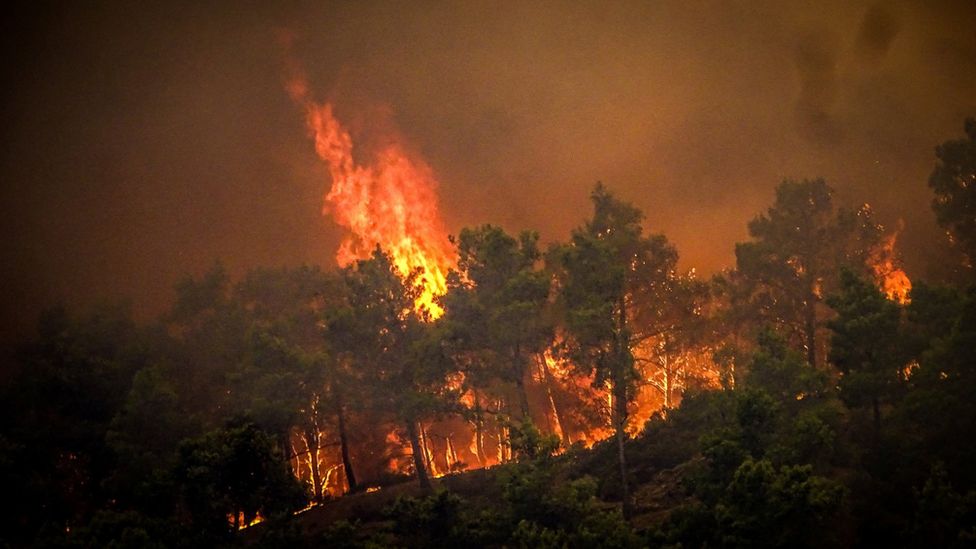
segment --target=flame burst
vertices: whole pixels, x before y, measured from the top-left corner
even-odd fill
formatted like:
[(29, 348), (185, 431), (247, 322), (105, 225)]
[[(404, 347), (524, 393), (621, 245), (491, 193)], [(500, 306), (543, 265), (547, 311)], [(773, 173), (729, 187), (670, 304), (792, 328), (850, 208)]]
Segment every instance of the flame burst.
[(434, 299), (446, 292), (446, 273), (453, 264), (453, 255), (438, 212), (437, 182), (430, 167), (421, 159), (413, 158), (396, 139), (378, 151), (367, 165), (358, 164), (353, 157), (353, 142), (349, 133), (336, 118), (331, 103), (318, 104), (308, 98), (308, 86), (304, 78), (297, 76), (289, 79), (286, 88), (293, 99), (305, 108), (307, 125), (318, 155), (328, 166), (333, 186), (324, 198), (323, 215), (331, 215), (336, 222), (351, 232), (341, 244), (335, 258), (341, 267), (358, 260), (369, 258), (377, 245), (390, 255), (398, 271), (404, 276), (419, 270), (422, 293), (416, 303), (417, 312), (425, 312), (435, 319), (444, 312)]
[(885, 236), (877, 247), (872, 251), (869, 261), (869, 265), (874, 275), (876, 283), (889, 299), (902, 304), (909, 303), (912, 286), (911, 281), (905, 272), (900, 268), (895, 247), (901, 228)]

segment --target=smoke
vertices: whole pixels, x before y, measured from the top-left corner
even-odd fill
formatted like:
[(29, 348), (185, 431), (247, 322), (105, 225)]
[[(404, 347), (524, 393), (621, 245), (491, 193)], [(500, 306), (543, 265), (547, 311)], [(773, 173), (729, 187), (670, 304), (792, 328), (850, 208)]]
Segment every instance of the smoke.
[(3, 149), (0, 153), (3, 311), (7, 334), (30, 325), (39, 308), (63, 296), (70, 304), (91, 302), (101, 295), (129, 295), (144, 316), (166, 307), (173, 283), (185, 273), (200, 273), (221, 257), (233, 275), (257, 265), (331, 264), (343, 233), (320, 213), (330, 176), (308, 142), (303, 115), (283, 88), (279, 28), (294, 29), (291, 52), (305, 67), (308, 87), (317, 102), (329, 102), (357, 142), (374, 151), (389, 133), (369, 131), (384, 119), (436, 175), (446, 230), (490, 221), (512, 230), (536, 228), (547, 242), (562, 239), (589, 214), (588, 193), (598, 179), (646, 212), (648, 230), (664, 232), (681, 251), (683, 267), (706, 273), (733, 265), (733, 242), (746, 238), (746, 222), (772, 201), (772, 190), (781, 179), (824, 176), (845, 203), (869, 202), (888, 225), (906, 220), (899, 244), (908, 251), (908, 271), (940, 234), (934, 224), (926, 181), (934, 163), (933, 146), (961, 134), (963, 117), (976, 114), (976, 15), (970, 2), (788, 2), (762, 0), (745, 2), (461, 3), (440, 10), (413, 3), (286, 3), (236, 11), (207, 3), (106, 3), (97, 8), (65, 5), (18, 18), (4, 39)]
[(901, 30), (901, 20), (895, 13), (893, 7), (885, 3), (875, 3), (868, 8), (862, 20), (858, 33), (855, 47), (857, 52), (864, 60), (874, 63), (878, 62), (884, 58), (893, 42)]
[(836, 100), (837, 73), (837, 57), (836, 48), (824, 33), (810, 33), (800, 40), (795, 51), (795, 63), (800, 82), (800, 91), (796, 106), (796, 114), (799, 131), (806, 137), (817, 144), (837, 144), (841, 137), (841, 130), (831, 114)]

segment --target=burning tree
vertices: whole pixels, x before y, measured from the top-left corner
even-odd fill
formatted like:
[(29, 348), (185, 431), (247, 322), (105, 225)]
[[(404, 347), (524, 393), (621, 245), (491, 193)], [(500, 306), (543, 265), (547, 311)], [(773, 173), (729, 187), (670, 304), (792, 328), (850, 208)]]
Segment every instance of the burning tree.
[(879, 286), (893, 288), (891, 296), (907, 294), (906, 285), (910, 288), (910, 281), (897, 265), (890, 238), (886, 239), (885, 228), (874, 221), (871, 207), (866, 204), (855, 210), (834, 208), (833, 190), (821, 179), (798, 182), (788, 180), (777, 186), (775, 203), (748, 224), (752, 241), (736, 244), (737, 275), (728, 279), (740, 286), (728, 294), (734, 295), (738, 306), (746, 307), (745, 317), (775, 325), (791, 338), (796, 346), (805, 350), (809, 365), (819, 365), (824, 340), (820, 334), (822, 323), (828, 312), (823, 303), (824, 297), (839, 288), (839, 271), (844, 266), (875, 279)]
[(556, 275), (560, 292), (559, 299), (566, 335), (562, 350), (582, 369), (595, 372), (594, 383), (611, 385), (611, 420), (617, 444), (624, 509), (629, 509), (629, 498), (626, 458), (624, 448), (629, 405), (634, 395), (634, 386), (637, 379), (634, 351), (637, 343), (635, 323), (642, 295), (658, 290), (667, 280), (677, 259), (677, 253), (663, 235), (644, 236), (641, 224), (644, 215), (637, 208), (614, 197), (599, 183), (591, 195), (594, 211), (593, 218), (573, 232), (570, 243), (551, 249), (549, 262)]
[[(681, 390), (694, 383), (712, 378), (715, 369), (710, 356), (711, 341), (705, 307), (710, 296), (708, 285), (694, 276), (694, 272), (683, 275), (676, 272), (672, 268), (666, 276), (641, 292), (635, 322), (635, 335), (638, 341), (636, 356), (644, 382), (660, 397), (654, 405), (645, 404), (638, 407), (639, 419), (646, 420), (659, 408), (666, 412), (673, 408)], [(644, 425), (632, 424), (632, 433), (637, 431)]]
[[(485, 392), (498, 383), (499, 388), (513, 387), (521, 418), (531, 418), (526, 382), (531, 368), (552, 341), (552, 326), (546, 314), (550, 287), (549, 277), (536, 267), (541, 256), (537, 247), (538, 234), (524, 231), (516, 240), (497, 227), (486, 225), (476, 229), (463, 229), (456, 241), (459, 259), (458, 270), (449, 277), (450, 292), (445, 296), (446, 319), (456, 342), (456, 350), (464, 356), (466, 377), (474, 392)], [(475, 403), (476, 437), (483, 428), (479, 401)], [(483, 451), (479, 446), (479, 459), (483, 459)], [(504, 393), (498, 396), (505, 400)]]
[(431, 486), (418, 422), (447, 407), (445, 398), (449, 392), (446, 378), (452, 366), (442, 349), (438, 325), (424, 322), (414, 311), (414, 303), (422, 290), (417, 283), (417, 271), (405, 279), (400, 276), (390, 257), (377, 248), (370, 259), (358, 261), (342, 270), (343, 279), (348, 289), (345, 303), (335, 311), (329, 326), (334, 345), (351, 367), (358, 372), (357, 381), (359, 385), (356, 395), (360, 402), (374, 406), (390, 415), (404, 428), (411, 447), (415, 472), (423, 489), (429, 491)]
[(881, 427), (881, 405), (886, 403), (897, 390), (909, 358), (905, 334), (901, 322), (901, 307), (890, 299), (886, 299), (885, 294), (869, 282), (858, 278), (852, 271), (844, 270), (841, 279), (841, 292), (828, 298), (828, 302), (839, 315), (828, 324), (832, 331), (830, 361), (844, 374), (839, 383), (841, 398), (852, 408), (870, 405), (872, 411), (875, 434), (879, 434)]

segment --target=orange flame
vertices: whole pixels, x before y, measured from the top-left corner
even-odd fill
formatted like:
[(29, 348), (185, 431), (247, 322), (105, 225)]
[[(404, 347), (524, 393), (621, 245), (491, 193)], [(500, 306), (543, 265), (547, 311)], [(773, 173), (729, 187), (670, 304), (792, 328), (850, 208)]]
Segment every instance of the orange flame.
[(909, 297), (912, 287), (911, 281), (905, 272), (900, 268), (895, 248), (900, 229), (886, 235), (872, 252), (869, 259), (869, 265), (875, 278), (876, 283), (889, 299), (904, 304), (909, 302)]
[(427, 312), (435, 319), (444, 312), (434, 299), (446, 292), (446, 273), (454, 263), (453, 254), (438, 211), (437, 182), (431, 169), (422, 159), (412, 157), (396, 139), (378, 151), (367, 165), (358, 164), (353, 157), (353, 142), (349, 133), (336, 118), (331, 103), (318, 104), (308, 98), (309, 88), (304, 77), (292, 66), (293, 75), (285, 85), (290, 97), (305, 108), (307, 125), (318, 155), (328, 166), (333, 186), (325, 196), (323, 214), (331, 214), (336, 222), (350, 231), (337, 252), (336, 258), (341, 267), (369, 257), (377, 246), (389, 253), (398, 271), (404, 276), (419, 269), (422, 292), (416, 303), (417, 312)]

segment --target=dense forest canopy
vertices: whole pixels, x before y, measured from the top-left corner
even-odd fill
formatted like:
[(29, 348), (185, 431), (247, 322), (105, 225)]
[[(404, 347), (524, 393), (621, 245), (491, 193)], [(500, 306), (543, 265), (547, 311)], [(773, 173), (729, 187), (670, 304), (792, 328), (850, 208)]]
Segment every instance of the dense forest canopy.
[[(959, 250), (959, 261), (944, 280), (907, 280), (892, 231), (877, 222), (869, 205), (838, 204), (830, 184), (822, 179), (783, 181), (766, 209), (748, 222), (749, 239), (735, 245), (736, 266), (705, 280), (677, 268), (678, 250), (665, 236), (645, 229), (646, 214), (598, 183), (591, 194), (592, 213), (564, 240), (542, 248), (534, 231), (513, 235), (492, 224), (466, 228), (451, 240), (457, 259), (435, 304), (426, 303), (422, 267), (405, 273), (382, 246), (340, 268), (255, 269), (233, 281), (219, 263), (203, 276), (183, 280), (171, 309), (151, 323), (134, 322), (125, 305), (46, 310), (31, 341), (18, 347), (14, 373), (3, 384), (0, 468), (6, 495), (0, 533), (10, 546), (199, 546), (259, 540), (265, 544), (419, 545), (550, 546), (970, 546), (976, 538), (976, 290), (973, 281), (976, 121), (965, 122), (966, 137), (941, 144), (931, 179), (933, 209)], [(340, 519), (313, 534), (300, 528), (303, 518), (355, 494), (413, 486), (381, 511), (385, 521), (365, 529)], [(482, 484), (473, 494), (450, 487), (464, 479)]]

